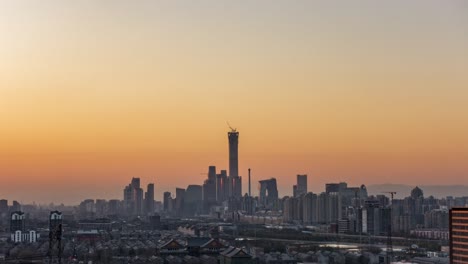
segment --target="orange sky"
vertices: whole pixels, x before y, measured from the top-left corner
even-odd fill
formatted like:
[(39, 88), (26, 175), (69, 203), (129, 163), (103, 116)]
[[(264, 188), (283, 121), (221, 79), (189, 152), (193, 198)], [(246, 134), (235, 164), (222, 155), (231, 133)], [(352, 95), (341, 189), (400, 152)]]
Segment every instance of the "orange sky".
[(468, 184), (468, 15), (468, 5), (463, 1), (393, 1), (389, 4), (370, 1), (337, 4), (330, 1), (256, 1), (252, 3), (213, 1), (182, 2), (124, 1), (39, 1), (15, 1), (0, 3), (0, 197), (22, 201), (75, 203), (85, 198), (121, 198), (123, 186), (133, 177), (141, 177), (144, 184), (154, 180), (158, 199), (163, 191), (203, 182), (209, 164), (227, 170), (227, 120), (240, 131), (240, 171), (242, 176), (251, 166), (254, 181), (275, 176), (280, 184), (280, 195), (290, 194), (296, 173), (309, 173), (309, 189), (321, 191), (325, 182), (346, 181), (353, 185), (383, 183), (426, 184)]

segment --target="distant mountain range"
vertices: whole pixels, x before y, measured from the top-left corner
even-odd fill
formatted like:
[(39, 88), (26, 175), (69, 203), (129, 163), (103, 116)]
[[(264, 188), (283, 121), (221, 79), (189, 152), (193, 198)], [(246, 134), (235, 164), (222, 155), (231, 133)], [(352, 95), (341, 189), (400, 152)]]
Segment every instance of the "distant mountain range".
[[(418, 187), (422, 189), (425, 197), (433, 196), (437, 198), (443, 198), (447, 196), (459, 197), (464, 196), (468, 196), (468, 186), (458, 185), (418, 185)], [(368, 194), (371, 195), (376, 195), (381, 194), (385, 192), (393, 191), (397, 192), (394, 198), (402, 198), (410, 196), (411, 190), (417, 186), (404, 185), (402, 184), (377, 184), (367, 186)]]

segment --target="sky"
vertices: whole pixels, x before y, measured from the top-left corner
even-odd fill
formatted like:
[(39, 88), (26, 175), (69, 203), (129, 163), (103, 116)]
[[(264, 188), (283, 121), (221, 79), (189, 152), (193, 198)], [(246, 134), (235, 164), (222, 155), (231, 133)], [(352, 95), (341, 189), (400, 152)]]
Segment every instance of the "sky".
[(466, 1), (401, 0), (389, 1), (261, 1), (106, 1), (19, 0), (0, 2), (0, 198), (24, 202), (75, 204), (86, 198), (123, 198), (122, 189), (134, 177), (140, 177), (143, 185), (153, 181), (156, 186), (156, 198), (161, 199), (162, 192), (203, 182), (209, 165), (228, 170), (227, 121), (239, 131), (239, 164), (245, 192), (247, 188), (247, 169), (251, 168), (255, 194), (258, 180), (274, 177), (278, 180), (280, 196), (291, 194), (296, 174), (308, 174), (310, 191), (323, 192), (325, 182), (347, 181), (350, 185), (387, 183), (449, 185), (468, 185), (468, 5)]

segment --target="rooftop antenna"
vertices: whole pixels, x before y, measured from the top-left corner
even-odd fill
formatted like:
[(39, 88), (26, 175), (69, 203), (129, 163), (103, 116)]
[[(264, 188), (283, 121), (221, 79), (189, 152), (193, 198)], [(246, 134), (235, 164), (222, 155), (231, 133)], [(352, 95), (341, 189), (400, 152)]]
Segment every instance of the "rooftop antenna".
[(237, 129), (232, 127), (227, 120), (226, 122), (228, 126), (231, 130), (231, 132), (236, 132), (237, 130)]

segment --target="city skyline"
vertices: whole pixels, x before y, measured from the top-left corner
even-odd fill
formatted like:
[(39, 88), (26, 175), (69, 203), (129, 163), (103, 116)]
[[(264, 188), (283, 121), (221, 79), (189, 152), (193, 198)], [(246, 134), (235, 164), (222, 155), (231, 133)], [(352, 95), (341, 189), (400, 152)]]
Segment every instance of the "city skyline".
[[(233, 175), (227, 175), (227, 169), (220, 168), (218, 175), (216, 166), (208, 165), (208, 173), (199, 173), (209, 177), (203, 182), (189, 182), (186, 190), (197, 185), (200, 190), (200, 194), (205, 202), (209, 202), (205, 205), (209, 207), (214, 203), (218, 203), (231, 198), (240, 199), (244, 194), (250, 196), (250, 180), (251, 168), (248, 169), (249, 182), (243, 184), (248, 187), (243, 186), (239, 189), (233, 187), (238, 182), (234, 179), (242, 177), (238, 173), (238, 165), (239, 156), (238, 152), (239, 136), (239, 131), (229, 126), (228, 139), (228, 166), (229, 170)], [(130, 185), (124, 187), (124, 197), (99, 195), (95, 197), (86, 196), (86, 191), (83, 197), (87, 197), (85, 201), (90, 201), (95, 199), (103, 201), (107, 200), (119, 200), (123, 198), (122, 202), (126, 203), (124, 210), (141, 213), (145, 211), (150, 211), (154, 207), (155, 197), (158, 197), (160, 202), (164, 202), (166, 198), (166, 194), (176, 193), (183, 192), (184, 196), (186, 191), (184, 185), (177, 186), (172, 189), (167, 189), (156, 191), (154, 182), (146, 182), (147, 186), (147, 192), (142, 188), (140, 177), (132, 177)], [(296, 174), (296, 184), (289, 186), (283, 186), (283, 191), (288, 188), (292, 190), (291, 192), (286, 191), (280, 195), (278, 189), (275, 177), (259, 179), (253, 182), (257, 182), (258, 190), (252, 193), (252, 197), (256, 197), (266, 205), (266, 200), (271, 199), (270, 195), (273, 195), (273, 202), (280, 197), (296, 197), (307, 194), (309, 187), (307, 174)], [(329, 186), (338, 186), (348, 182), (340, 180), (333, 183), (329, 181), (322, 186), (313, 186), (311, 193), (322, 193), (323, 189), (329, 192)], [(379, 189), (387, 185), (390, 189), (405, 187), (394, 184), (381, 184)], [(386, 193), (386, 191), (376, 190), (375, 195)], [(400, 197), (404, 197), (405, 193), (397, 192), (393, 192)], [(64, 203), (64, 201), (52, 201), (49, 203)], [(18, 203), (14, 196), (12, 198), (13, 203)], [(65, 205), (72, 205), (78, 202), (65, 203)], [(47, 205), (48, 202), (44, 203), (39, 201), (39, 204)], [(362, 186), (367, 185), (362, 181)], [(20, 200), (22, 204), (26, 201)], [(459, 188), (456, 192), (460, 192)]]
[(298, 1), (293, 3), (261, 1), (242, 4), (235, 2), (164, 3), (115, 1), (112, 5), (102, 1), (44, 1), (27, 4), (14, 1), (0, 4), (0, 178), (0, 193), (12, 201), (74, 204), (86, 198), (118, 198), (130, 178), (137, 177), (145, 183), (155, 183), (156, 200), (162, 200), (163, 192), (203, 183), (207, 166), (229, 171), (226, 120), (240, 131), (238, 173), (242, 178), (242, 195), (248, 191), (247, 170), (251, 168), (253, 194), (258, 195), (257, 184), (259, 180), (276, 178), (280, 195), (291, 195), (297, 174), (308, 174), (308, 191), (317, 192), (328, 182), (347, 182), (352, 186), (391, 183), (414, 185), (468, 185), (468, 109), (465, 102), (468, 97), (467, 6), (464, 1), (408, 1), (344, 3), (339, 7), (328, 1)]

